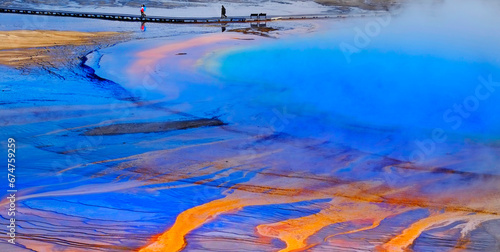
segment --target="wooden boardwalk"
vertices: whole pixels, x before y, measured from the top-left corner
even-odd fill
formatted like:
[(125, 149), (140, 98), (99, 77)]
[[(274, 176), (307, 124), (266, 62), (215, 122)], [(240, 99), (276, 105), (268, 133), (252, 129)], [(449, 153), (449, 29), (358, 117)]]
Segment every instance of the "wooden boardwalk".
[(66, 17), (87, 18), (119, 21), (142, 22), (173, 23), (232, 23), (251, 22), (264, 21), (287, 20), (317, 19), (338, 18), (348, 17), (346, 15), (297, 15), (275, 16), (268, 16), (253, 18), (249, 17), (236, 17), (220, 18), (216, 17), (212, 18), (197, 18), (189, 17), (191, 18), (169, 17), (149, 16), (142, 18), (138, 15), (123, 14), (101, 13), (78, 12), (68, 11), (49, 11), (45, 10), (23, 9), (0, 8), (0, 13), (10, 13), (30, 15), (35, 15), (58, 16)]

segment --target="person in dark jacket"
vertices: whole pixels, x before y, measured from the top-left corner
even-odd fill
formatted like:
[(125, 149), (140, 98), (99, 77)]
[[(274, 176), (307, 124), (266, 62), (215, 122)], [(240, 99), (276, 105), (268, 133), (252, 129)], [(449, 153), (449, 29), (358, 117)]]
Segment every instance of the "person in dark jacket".
[(221, 13), (221, 18), (227, 18), (226, 14), (226, 10), (224, 6), (222, 4)]

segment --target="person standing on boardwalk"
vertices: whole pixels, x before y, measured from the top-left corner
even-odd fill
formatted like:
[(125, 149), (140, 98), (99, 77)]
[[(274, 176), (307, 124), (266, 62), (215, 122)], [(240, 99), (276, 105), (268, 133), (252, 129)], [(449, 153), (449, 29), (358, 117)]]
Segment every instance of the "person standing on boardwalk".
[(146, 8), (144, 4), (143, 4), (140, 11), (141, 13), (141, 18), (142, 18), (146, 17), (145, 10), (146, 12)]
[(221, 11), (221, 18), (227, 18), (226, 14), (226, 10), (224, 6), (222, 4)]

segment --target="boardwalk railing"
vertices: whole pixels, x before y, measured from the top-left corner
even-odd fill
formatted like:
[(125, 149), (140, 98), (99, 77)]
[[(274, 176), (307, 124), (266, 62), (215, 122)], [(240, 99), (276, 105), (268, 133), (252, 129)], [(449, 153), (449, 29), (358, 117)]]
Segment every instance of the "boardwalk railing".
[(350, 14), (314, 15), (296, 15), (274, 16), (269, 16), (265, 13), (251, 14), (247, 17), (242, 17), (216, 18), (218, 17), (210, 18), (199, 18), (167, 17), (150, 16), (146, 17), (140, 17), (139, 15), (123, 14), (101, 13), (76, 12), (72, 11), (50, 11), (44, 10), (24, 9), (2, 8), (0, 6), (0, 13), (9, 13), (33, 15), (61, 16), (66, 17), (88, 18), (120, 21), (143, 22), (172, 23), (231, 23), (254, 22), (266, 21), (287, 20), (321, 19), (337, 18), (358, 17), (388, 15), (390, 12), (372, 12), (368, 14)]
[(161, 17), (155, 16), (141, 17), (138, 15), (123, 14), (101, 13), (76, 12), (70, 11), (50, 11), (44, 10), (24, 9), (0, 8), (0, 13), (9, 13), (33, 15), (60, 16), (67, 17), (88, 18), (121, 21), (149, 22), (168, 23), (229, 23), (246, 22), (265, 21), (282, 20), (305, 19), (331, 18), (340, 17), (345, 17), (342, 15), (300, 15), (278, 16), (268, 16), (263, 13), (259, 14), (255, 19), (253, 16), (245, 17), (214, 18), (190, 18), (168, 17)]

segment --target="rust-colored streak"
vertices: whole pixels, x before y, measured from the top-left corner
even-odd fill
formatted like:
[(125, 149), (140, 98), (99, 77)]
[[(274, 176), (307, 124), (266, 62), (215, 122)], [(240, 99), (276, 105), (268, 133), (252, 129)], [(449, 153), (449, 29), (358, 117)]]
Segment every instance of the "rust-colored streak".
[(400, 234), (396, 236), (381, 246), (376, 249), (379, 251), (402, 252), (406, 250), (424, 231), (449, 225), (457, 221), (465, 221), (465, 224), (458, 225), (454, 228), (460, 228), (461, 230), (462, 239), (472, 230), (476, 228), (479, 224), (489, 220), (500, 219), (500, 216), (483, 214), (472, 214), (465, 212), (445, 212), (443, 213), (432, 213), (429, 217), (419, 220), (411, 225)]
[(216, 200), (190, 209), (182, 213), (178, 216), (174, 225), (169, 230), (159, 237), (156, 242), (140, 250), (140, 252), (148, 252), (179, 251), (183, 249), (186, 245), (185, 237), (188, 233), (204, 224), (209, 220), (214, 218), (221, 213), (231, 211), (246, 205), (244, 201), (239, 199), (225, 199)]
[(284, 203), (291, 203), (311, 199), (311, 196), (291, 197), (276, 196), (271, 193), (270, 195), (262, 195), (251, 193), (238, 191), (229, 195), (224, 198), (212, 201), (207, 203), (187, 210), (179, 214), (173, 226), (162, 235), (158, 237), (156, 241), (148, 246), (138, 251), (141, 252), (152, 252), (175, 251), (181, 251), (187, 244), (185, 236), (192, 231), (198, 228), (205, 223), (215, 218), (221, 214), (231, 212), (247, 206), (264, 205)]
[[(401, 210), (384, 209), (374, 204), (362, 202), (352, 202), (345, 200), (332, 200), (329, 207), (316, 214), (307, 216), (301, 218), (286, 220), (278, 223), (259, 225), (256, 230), (262, 235), (280, 239), (286, 243), (286, 247), (278, 252), (302, 251), (318, 244), (308, 244), (307, 239), (329, 225), (351, 221), (367, 220), (373, 223), (370, 226), (337, 234), (336, 235), (359, 232), (377, 227), (382, 220), (391, 215), (393, 215)], [(331, 235), (323, 239), (326, 240), (334, 236)]]

